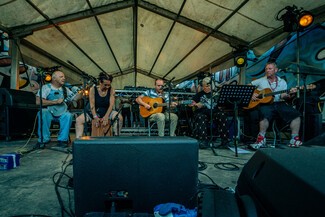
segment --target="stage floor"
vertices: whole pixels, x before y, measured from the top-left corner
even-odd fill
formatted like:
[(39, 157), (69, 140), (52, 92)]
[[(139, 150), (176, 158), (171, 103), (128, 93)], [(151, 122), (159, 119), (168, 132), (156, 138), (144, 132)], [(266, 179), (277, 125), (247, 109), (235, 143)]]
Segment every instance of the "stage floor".
[[(35, 145), (37, 140), (35, 137), (30, 140), (26, 140), (0, 141), (0, 154), (16, 152), (22, 152), (19, 167), (6, 171), (0, 171), (0, 193), (3, 197), (0, 201), (0, 216), (55, 216), (61, 216), (61, 210), (60, 203), (71, 214), (74, 210), (73, 189), (69, 187), (69, 180), (73, 175), (73, 155), (67, 149), (57, 148), (55, 140), (44, 148), (31, 151)], [(199, 173), (198, 175), (200, 184), (217, 185), (222, 188), (226, 188), (230, 190), (234, 190), (239, 176), (243, 167), (253, 155), (255, 151), (246, 150), (245, 146), (239, 144), (239, 150), (238, 157), (235, 156), (235, 152), (227, 147), (216, 148), (213, 153), (211, 148), (199, 150), (199, 163), (198, 161)], [(54, 182), (58, 180), (60, 173), (66, 167), (65, 175), (61, 179), (60, 186), (56, 186)], [(278, 148), (288, 148), (283, 145)], [(66, 212), (64, 216), (70, 216)]]

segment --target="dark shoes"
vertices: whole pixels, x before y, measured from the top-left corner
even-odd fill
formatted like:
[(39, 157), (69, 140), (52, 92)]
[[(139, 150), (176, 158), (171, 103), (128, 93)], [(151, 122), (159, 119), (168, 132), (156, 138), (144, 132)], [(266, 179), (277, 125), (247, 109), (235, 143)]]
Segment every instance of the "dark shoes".
[(48, 141), (41, 143), (43, 142), (37, 142), (35, 146), (34, 145), (33, 149), (44, 149), (47, 143), (48, 145), (51, 141), (50, 140)]
[(58, 141), (57, 147), (66, 148), (68, 146), (68, 142), (66, 141)]

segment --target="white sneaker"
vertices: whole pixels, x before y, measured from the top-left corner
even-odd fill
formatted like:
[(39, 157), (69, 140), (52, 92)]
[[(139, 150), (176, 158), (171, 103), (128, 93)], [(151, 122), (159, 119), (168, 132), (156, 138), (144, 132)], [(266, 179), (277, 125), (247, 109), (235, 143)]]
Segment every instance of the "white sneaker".
[(257, 141), (255, 143), (251, 144), (248, 145), (253, 149), (256, 150), (262, 147), (265, 147), (266, 145), (266, 138), (263, 136), (259, 134), (257, 138)]
[(295, 137), (292, 139), (290, 141), (288, 146), (291, 147), (292, 147), (296, 148), (301, 146), (302, 144), (302, 143), (297, 135), (296, 137)]

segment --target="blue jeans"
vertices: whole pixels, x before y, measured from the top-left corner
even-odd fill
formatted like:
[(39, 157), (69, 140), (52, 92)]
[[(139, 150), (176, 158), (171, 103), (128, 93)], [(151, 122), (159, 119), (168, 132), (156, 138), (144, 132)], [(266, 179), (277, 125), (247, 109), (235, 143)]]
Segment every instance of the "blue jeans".
[[(50, 141), (50, 129), (52, 121), (59, 122), (60, 124), (60, 130), (58, 136), (58, 141), (60, 141), (67, 142), (69, 137), (69, 133), (72, 122), (72, 118), (73, 118), (72, 114), (70, 112), (66, 112), (59, 117), (55, 117), (47, 110), (49, 109), (42, 109), (42, 118), (43, 142), (45, 143)], [(41, 123), (40, 112), (38, 112), (38, 136), (39, 134), (38, 142), (41, 142)]]

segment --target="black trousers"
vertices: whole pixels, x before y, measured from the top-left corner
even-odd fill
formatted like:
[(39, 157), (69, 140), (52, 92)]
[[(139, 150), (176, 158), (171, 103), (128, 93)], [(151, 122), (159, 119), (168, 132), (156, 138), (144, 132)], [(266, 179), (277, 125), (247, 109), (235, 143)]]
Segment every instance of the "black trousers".
[[(209, 140), (210, 134), (211, 120), (211, 114), (209, 109), (201, 109), (197, 111), (196, 111), (194, 115), (194, 124), (193, 135), (196, 139), (201, 140), (205, 140), (205, 141)], [(212, 115), (212, 121), (216, 123), (217, 125), (217, 132), (219, 135), (222, 141), (228, 140), (229, 134), (229, 130), (227, 124), (227, 115), (222, 111), (218, 109), (214, 109)]]

